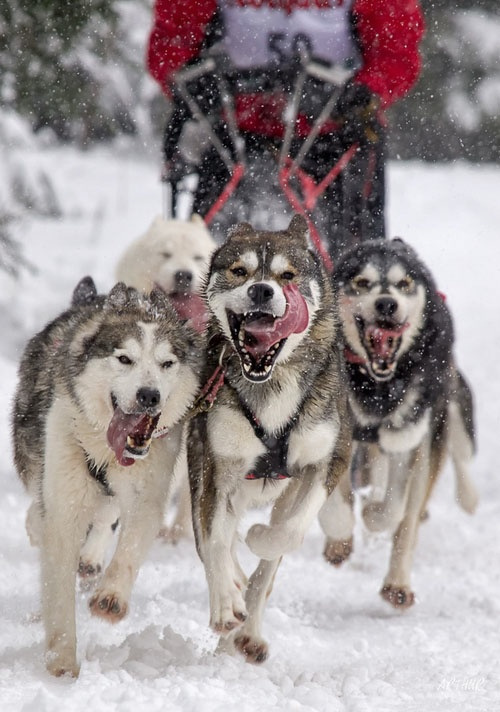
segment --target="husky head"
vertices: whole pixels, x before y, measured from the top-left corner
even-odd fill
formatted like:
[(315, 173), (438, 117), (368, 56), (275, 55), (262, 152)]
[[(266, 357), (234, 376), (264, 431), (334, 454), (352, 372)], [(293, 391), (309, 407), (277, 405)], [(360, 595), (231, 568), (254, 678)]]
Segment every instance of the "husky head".
[(309, 245), (307, 224), (304, 218), (296, 214), (287, 230), (274, 232), (256, 231), (247, 223), (240, 224), (231, 231), (226, 242), (217, 250), (213, 257), (206, 292), (208, 306), (223, 333), (231, 343), (239, 357), (244, 377), (253, 382), (263, 382), (270, 378), (275, 364), (288, 359), (305, 335), (320, 304), (322, 273), (319, 260)]
[(159, 290), (145, 296), (119, 282), (110, 292), (97, 314), (76, 330), (71, 343), (68, 367), (68, 384), (81, 409), (92, 426), (107, 433), (107, 441), (121, 465), (132, 465), (135, 459), (145, 457), (148, 453), (153, 436), (178, 422), (191, 403), (197, 391), (202, 348), (199, 335), (187, 326), (181, 323), (168, 299)]
[(425, 325), (431, 303), (439, 298), (431, 275), (412, 249), (397, 237), (392, 241), (380, 240), (366, 241), (344, 254), (335, 268), (333, 279), (338, 291), (340, 315), (347, 349), (346, 354), (348, 361), (363, 364), (372, 378), (380, 382), (389, 380), (394, 376), (399, 360), (412, 346), (416, 338)]

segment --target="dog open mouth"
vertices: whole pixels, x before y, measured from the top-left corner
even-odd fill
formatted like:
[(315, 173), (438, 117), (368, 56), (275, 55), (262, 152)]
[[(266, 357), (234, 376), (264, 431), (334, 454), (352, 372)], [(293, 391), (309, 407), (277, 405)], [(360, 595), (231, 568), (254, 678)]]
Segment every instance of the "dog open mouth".
[(115, 455), (120, 465), (127, 466), (133, 465), (136, 459), (144, 458), (148, 454), (152, 438), (160, 417), (160, 413), (153, 415), (144, 412), (134, 413), (125, 413), (114, 403), (114, 412), (107, 431), (107, 440)]
[(190, 293), (172, 292), (168, 296), (181, 320), (189, 321), (193, 327), (199, 332), (203, 332), (208, 322), (208, 313), (204, 300), (196, 293)]
[(234, 345), (239, 355), (245, 377), (254, 382), (263, 382), (269, 378), (277, 358), (287, 339), (291, 334), (303, 332), (307, 328), (309, 321), (309, 314), (305, 300), (295, 285), (289, 285), (283, 288), (286, 301), (286, 308), (284, 313), (281, 317), (277, 317), (271, 313), (263, 311), (253, 311), (242, 314), (237, 314), (227, 309), (228, 320)]
[(363, 345), (368, 357), (368, 365), (375, 379), (381, 381), (389, 380), (393, 376), (397, 366), (398, 351), (401, 344), (403, 332), (409, 327), (408, 323), (399, 324), (395, 322), (388, 322), (378, 321), (367, 325), (361, 317), (355, 317)]

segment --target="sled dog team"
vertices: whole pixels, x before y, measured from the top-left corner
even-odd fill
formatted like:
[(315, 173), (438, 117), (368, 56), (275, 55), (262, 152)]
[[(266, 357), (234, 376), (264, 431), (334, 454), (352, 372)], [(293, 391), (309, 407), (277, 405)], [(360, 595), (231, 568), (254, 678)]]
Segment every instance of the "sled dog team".
[[(282, 556), (298, 547), (317, 516), (325, 534), (324, 557), (337, 567), (350, 555), (353, 544), (353, 494), (359, 486), (364, 524), (371, 531), (388, 530), (393, 536), (392, 554), (380, 595), (397, 609), (414, 603), (410, 574), (417, 533), (434, 484), (448, 453), (456, 471), (457, 501), (472, 514), (478, 499), (468, 471), (474, 448), (472, 395), (453, 355), (453, 328), (449, 310), (426, 266), (402, 239), (365, 241), (342, 256), (331, 277), (310, 245), (306, 220), (296, 214), (285, 231), (256, 231), (246, 222), (233, 227), (223, 245), (216, 247), (201, 220), (164, 222), (160, 217), (124, 254), (117, 268), (118, 282), (108, 294), (99, 294), (89, 277), (77, 285), (70, 307), (29, 341), (21, 360), (12, 418), (15, 466), (32, 499), (27, 518), (28, 535), (40, 549), (47, 669), (54, 675), (78, 675), (75, 588), (78, 575), (94, 586), (89, 601), (90, 612), (114, 623), (126, 616), (134, 581), (150, 546), (162, 528), (166, 507), (176, 487), (180, 509), (168, 535), (174, 539), (187, 530), (186, 513), (192, 508), (192, 526), (208, 584), (211, 627), (220, 635), (219, 651), (241, 653), (249, 662), (264, 662), (269, 650), (261, 629), (265, 605)], [(271, 504), (269, 522), (251, 525), (244, 541), (260, 561), (248, 579), (237, 559), (237, 533), (246, 509)], [(118, 538), (110, 562), (106, 555), (116, 528)]]

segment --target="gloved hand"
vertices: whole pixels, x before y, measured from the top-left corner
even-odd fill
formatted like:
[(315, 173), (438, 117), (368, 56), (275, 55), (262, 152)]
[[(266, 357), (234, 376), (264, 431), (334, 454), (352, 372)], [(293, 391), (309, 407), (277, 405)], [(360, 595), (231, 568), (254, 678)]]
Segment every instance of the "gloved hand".
[(334, 113), (334, 119), (340, 123), (343, 137), (346, 143), (377, 143), (382, 129), (378, 116), (380, 105), (380, 98), (369, 89), (366, 85), (349, 81), (343, 89), (338, 99)]

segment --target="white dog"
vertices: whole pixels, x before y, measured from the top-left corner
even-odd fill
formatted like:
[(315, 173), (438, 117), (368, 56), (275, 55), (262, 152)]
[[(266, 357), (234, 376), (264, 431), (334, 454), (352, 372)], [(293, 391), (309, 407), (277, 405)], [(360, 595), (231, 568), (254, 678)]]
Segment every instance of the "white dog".
[(118, 262), (115, 275), (117, 280), (144, 292), (150, 292), (153, 287), (159, 287), (169, 296), (181, 318), (189, 319), (193, 327), (203, 332), (206, 322), (206, 314), (204, 304), (199, 295), (200, 287), (212, 253), (216, 245), (202, 218), (194, 214), (190, 220), (166, 220), (159, 216), (154, 219), (149, 229), (129, 246)]

